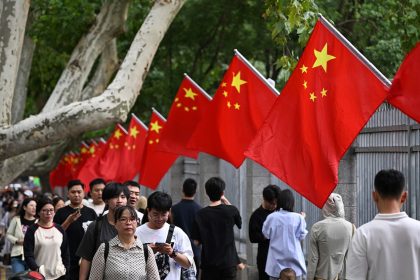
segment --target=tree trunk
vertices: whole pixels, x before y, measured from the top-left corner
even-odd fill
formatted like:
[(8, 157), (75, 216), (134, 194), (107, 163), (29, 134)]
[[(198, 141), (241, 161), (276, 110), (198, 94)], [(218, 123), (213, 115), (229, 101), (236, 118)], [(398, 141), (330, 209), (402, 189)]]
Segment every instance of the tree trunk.
[(7, 126), (11, 124), (12, 120), (11, 114), (13, 97), (19, 65), (22, 47), (25, 31), (26, 22), (30, 4), (30, 2), (26, 0), (3, 0), (0, 4), (0, 88), (1, 95), (0, 104), (0, 126)]
[[(80, 102), (76, 102), (66, 106), (48, 106), (52, 110), (44, 110), (38, 115), (24, 120), (11, 127), (0, 129), (0, 160), (11, 158), (0, 171), (0, 184), (8, 183), (26, 169), (36, 160), (29, 156), (19, 154), (47, 146), (86, 131), (103, 128), (118, 121), (124, 121), (139, 94), (145, 78), (160, 43), (174, 18), (184, 4), (186, 0), (157, 0), (154, 4), (134, 40), (115, 78), (102, 95)], [(52, 104), (63, 104), (62, 99), (59, 95)], [(27, 163), (24, 168), (12, 162), (16, 160), (20, 164)], [(65, 89), (62, 94), (69, 93)], [(11, 156), (21, 155), (12, 159)]]

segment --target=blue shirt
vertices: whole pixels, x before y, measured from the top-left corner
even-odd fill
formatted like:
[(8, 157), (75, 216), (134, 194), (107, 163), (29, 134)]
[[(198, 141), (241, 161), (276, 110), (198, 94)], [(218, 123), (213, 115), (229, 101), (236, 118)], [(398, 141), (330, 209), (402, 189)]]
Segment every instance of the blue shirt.
[(306, 222), (301, 214), (285, 211), (282, 209), (269, 215), (263, 225), (262, 231), (265, 237), (270, 240), (268, 255), (265, 271), (268, 275), (277, 278), (278, 278), (282, 269), (291, 268), (296, 272), (296, 276), (306, 275), (306, 267), (303, 253), (300, 241), (304, 239), (308, 232), (306, 229)]

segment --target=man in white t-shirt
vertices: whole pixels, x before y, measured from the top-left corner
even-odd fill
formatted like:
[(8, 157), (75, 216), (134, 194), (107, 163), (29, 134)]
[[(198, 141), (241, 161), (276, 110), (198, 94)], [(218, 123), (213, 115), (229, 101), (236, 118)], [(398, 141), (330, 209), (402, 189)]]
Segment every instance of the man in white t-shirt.
[(89, 183), (90, 191), (90, 195), (92, 199), (88, 206), (94, 210), (98, 216), (102, 215), (105, 207), (105, 203), (102, 198), (102, 194), (105, 187), (106, 182), (101, 178), (96, 178)]
[(373, 199), (377, 207), (379, 212), (372, 221), (358, 228), (350, 246), (346, 270), (347, 274), (347, 279), (367, 279), (372, 280), (376, 279), (380, 280), (395, 279), (420, 279), (420, 222), (409, 217), (405, 212), (400, 211), (407, 198), (407, 191), (405, 191), (405, 181), (404, 176), (400, 171), (392, 170), (382, 170), (376, 174), (374, 184)]
[[(158, 191), (149, 195), (147, 207), (148, 222), (137, 228), (136, 234), (144, 244), (146, 243), (154, 250), (159, 272), (161, 279), (170, 280), (179, 280), (181, 275), (181, 267), (187, 268), (194, 267), (193, 253), (189, 237), (178, 227), (170, 225), (167, 222), (172, 204), (172, 199), (168, 194)], [(169, 242), (166, 242), (168, 238), (168, 233), (172, 226), (173, 232)]]

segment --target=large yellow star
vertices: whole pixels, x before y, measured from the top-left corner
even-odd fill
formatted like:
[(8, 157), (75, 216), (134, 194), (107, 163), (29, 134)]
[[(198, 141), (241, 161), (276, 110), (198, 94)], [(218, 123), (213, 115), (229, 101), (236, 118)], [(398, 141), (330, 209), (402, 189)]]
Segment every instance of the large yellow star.
[(314, 68), (320, 66), (324, 69), (325, 72), (327, 72), (327, 61), (337, 58), (333, 56), (328, 54), (327, 51), (327, 44), (326, 42), (322, 50), (320, 51), (314, 50), (314, 54), (316, 58), (316, 60), (313, 66), (311, 67)]
[(134, 127), (130, 129), (130, 136), (134, 137), (135, 139), (136, 137), (139, 132), (135, 126)]
[(158, 121), (154, 121), (156, 122), (152, 122), (151, 125), (151, 129), (149, 130), (154, 131), (157, 133), (159, 133), (159, 130), (163, 127), (161, 126), (160, 126)]
[(118, 128), (114, 133), (114, 137), (118, 139), (122, 136), (122, 134)]
[(241, 75), (240, 70), (235, 76), (234, 74), (232, 81), (231, 86), (235, 87), (237, 90), (239, 94), (240, 92), (240, 86), (243, 84), (247, 83), (246, 81), (242, 80), (241, 79)]
[(188, 89), (188, 91), (185, 87), (184, 89), (185, 93), (185, 98), (189, 98), (193, 100), (195, 100), (195, 96), (199, 95), (198, 94), (193, 92), (191, 88)]

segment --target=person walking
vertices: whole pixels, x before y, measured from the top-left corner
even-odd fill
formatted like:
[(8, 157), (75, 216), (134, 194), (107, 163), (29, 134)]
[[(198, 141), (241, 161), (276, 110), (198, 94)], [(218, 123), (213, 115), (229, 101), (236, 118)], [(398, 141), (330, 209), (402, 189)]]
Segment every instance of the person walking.
[(112, 280), (116, 279), (139, 280), (160, 280), (157, 265), (153, 255), (153, 251), (148, 245), (143, 245), (139, 238), (135, 234), (136, 228), (140, 221), (134, 208), (130, 206), (122, 206), (116, 209), (114, 217), (115, 227), (119, 234), (108, 242), (102, 243), (95, 254), (92, 263), (92, 268), (90, 273), (89, 280)]
[(354, 225), (344, 219), (344, 204), (340, 195), (335, 193), (331, 193), (322, 209), (324, 220), (317, 222), (312, 226), (310, 234), (310, 249), (308, 258), (307, 279), (310, 280), (345, 279), (345, 270), (346, 258), (351, 239), (355, 231)]
[(347, 274), (347, 279), (391, 280), (392, 279), (420, 279), (420, 221), (410, 218), (405, 212), (401, 211), (403, 205), (406, 201), (407, 197), (407, 192), (405, 189), (405, 180), (404, 175), (399, 171), (391, 169), (378, 171), (374, 179), (374, 190), (372, 194), (375, 203), (379, 212), (372, 221), (361, 226), (357, 229), (350, 246), (346, 270)]
[(52, 279), (66, 279), (66, 273), (68, 273), (70, 264), (70, 260), (68, 248), (67, 236), (63, 228), (60, 225), (53, 223), (54, 211), (52, 200), (44, 197), (37, 201), (36, 211), (39, 217), (38, 222), (29, 227), (24, 238), (24, 255), (25, 261), (29, 268), (34, 271), (39, 271), (47, 280)]
[(280, 188), (275, 185), (267, 185), (263, 190), (263, 200), (261, 206), (255, 210), (252, 214), (250, 218), (249, 225), (249, 237), (251, 243), (258, 243), (257, 260), (257, 266), (258, 270), (259, 280), (267, 280), (270, 278), (265, 271), (266, 264), (270, 240), (265, 237), (262, 232), (262, 228), (267, 216), (275, 211), (277, 206), (278, 193), (280, 192)]
[(9, 227), (7, 231), (7, 239), (11, 242), (12, 246), (11, 255), (11, 260), (12, 272), (15, 273), (21, 272), (29, 269), (24, 260), (23, 251), (24, 237), (28, 228), (35, 223), (36, 207), (36, 202), (34, 198), (25, 198), (22, 203), (21, 208), (19, 211), (19, 216), (15, 216), (11, 221)]
[(288, 188), (279, 193), (278, 202), (278, 206), (279, 210), (269, 215), (263, 225), (262, 231), (265, 237), (270, 240), (267, 262), (265, 271), (269, 275), (271, 280), (277, 280), (282, 270), (286, 268), (292, 268), (296, 273), (296, 279), (302, 280), (306, 274), (306, 268), (305, 261), (301, 245), (301, 241), (305, 238), (308, 232), (306, 229), (306, 223), (303, 215), (293, 212), (295, 200), (293, 194)]

